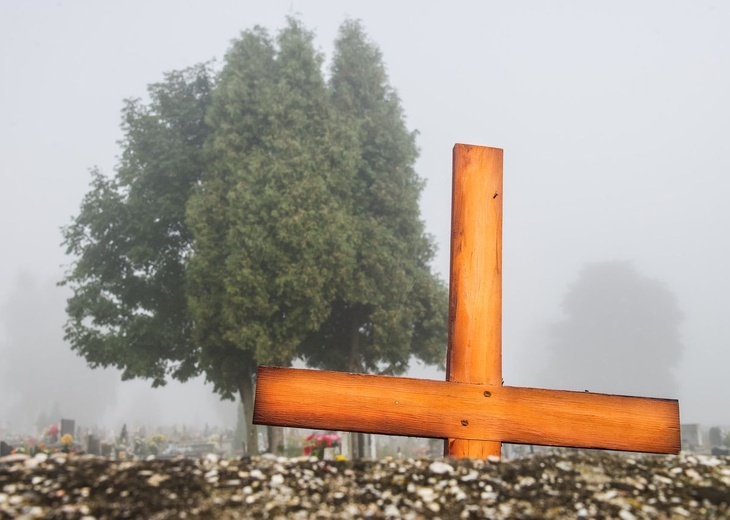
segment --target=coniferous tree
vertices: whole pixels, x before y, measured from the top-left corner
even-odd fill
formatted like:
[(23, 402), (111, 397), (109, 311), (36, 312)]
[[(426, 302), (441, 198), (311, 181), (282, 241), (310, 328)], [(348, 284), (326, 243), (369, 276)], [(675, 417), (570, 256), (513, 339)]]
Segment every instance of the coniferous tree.
[(189, 273), (191, 307), (195, 323), (194, 335), (201, 348), (201, 365), (218, 390), (224, 394), (239, 390), (250, 423), (252, 411), (253, 378), (258, 362), (288, 366), (297, 355), (297, 347), (307, 334), (317, 330), (329, 314), (330, 303), (348, 276), (351, 254), (350, 225), (346, 204), (348, 145), (332, 117), (321, 69), (322, 57), (314, 50), (313, 35), (292, 19), (274, 43), (265, 31), (259, 29), (245, 33), (229, 52), (209, 114), (209, 124), (215, 129), (210, 139), (209, 170), (189, 205), (189, 218), (195, 237)]
[(310, 366), (357, 372), (376, 372), (399, 374), (406, 370), (411, 356), (415, 355), (430, 364), (443, 362), (446, 341), (447, 293), (443, 283), (432, 274), (429, 264), (434, 254), (432, 239), (425, 234), (418, 203), (423, 183), (413, 168), (418, 154), (414, 132), (408, 131), (398, 96), (390, 85), (380, 51), (366, 36), (359, 22), (349, 20), (342, 24), (335, 47), (330, 86), (332, 103), (341, 121), (355, 134), (357, 155), (354, 174), (350, 177), (353, 245), (355, 249), (354, 275), (342, 289), (333, 303), (329, 318), (302, 346), (302, 353)]

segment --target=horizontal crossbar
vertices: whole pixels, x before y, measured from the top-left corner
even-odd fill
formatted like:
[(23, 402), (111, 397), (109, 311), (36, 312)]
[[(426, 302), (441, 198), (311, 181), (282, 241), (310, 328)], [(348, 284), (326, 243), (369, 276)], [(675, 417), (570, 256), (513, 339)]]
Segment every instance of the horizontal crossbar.
[(483, 440), (513, 443), (677, 454), (680, 449), (679, 405), (677, 400), (635, 397), (579, 392), (448, 382), (407, 378), (261, 366), (258, 371), (254, 412), (254, 424), (427, 437)]

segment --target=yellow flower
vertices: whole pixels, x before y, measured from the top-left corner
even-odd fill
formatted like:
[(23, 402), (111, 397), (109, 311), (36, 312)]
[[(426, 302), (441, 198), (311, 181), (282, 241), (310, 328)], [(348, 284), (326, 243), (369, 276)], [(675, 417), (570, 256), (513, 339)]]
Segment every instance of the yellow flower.
[(156, 434), (151, 437), (150, 441), (153, 443), (157, 444), (161, 444), (165, 442), (166, 440), (165, 436), (162, 434)]
[(64, 446), (69, 446), (73, 443), (73, 439), (72, 435), (67, 433), (68, 434), (64, 434), (61, 438), (61, 444)]

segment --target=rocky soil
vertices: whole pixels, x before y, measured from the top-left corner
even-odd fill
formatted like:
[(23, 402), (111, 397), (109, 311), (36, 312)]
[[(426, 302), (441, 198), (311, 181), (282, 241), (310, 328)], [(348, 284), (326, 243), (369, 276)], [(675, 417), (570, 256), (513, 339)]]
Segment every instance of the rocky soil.
[(39, 456), (31, 458), (16, 454), (0, 459), (0, 518), (90, 519), (305, 518), (440, 518), (444, 519), (493, 518), (616, 518), (624, 520), (647, 518), (673, 519), (730, 518), (730, 458), (693, 455), (669, 456), (628, 456), (598, 452), (570, 452), (562, 454), (545, 454), (508, 462), (445, 459), (435, 460), (326, 461), (264, 457), (241, 461), (214, 458), (115, 462), (92, 456)]

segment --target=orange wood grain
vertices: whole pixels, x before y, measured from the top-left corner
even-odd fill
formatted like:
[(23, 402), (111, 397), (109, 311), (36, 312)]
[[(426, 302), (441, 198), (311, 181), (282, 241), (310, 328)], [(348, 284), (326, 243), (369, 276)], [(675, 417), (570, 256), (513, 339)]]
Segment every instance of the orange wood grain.
[[(451, 258), (449, 308), (449, 334), (446, 377), (448, 381), (502, 385), (502, 349), (501, 342), (502, 308), (502, 266), (503, 150), (495, 148), (458, 144), (453, 149), (453, 168)], [(445, 444), (445, 454), (459, 457), (485, 458), (490, 455), (501, 455), (501, 443), (455, 438), (448, 438)]]
[(463, 439), (473, 443), (488, 441), (665, 453), (678, 453), (680, 448), (679, 409), (677, 400), (631, 397), (589, 393), (438, 381), (261, 366), (258, 373), (253, 421), (258, 424), (417, 436)]

